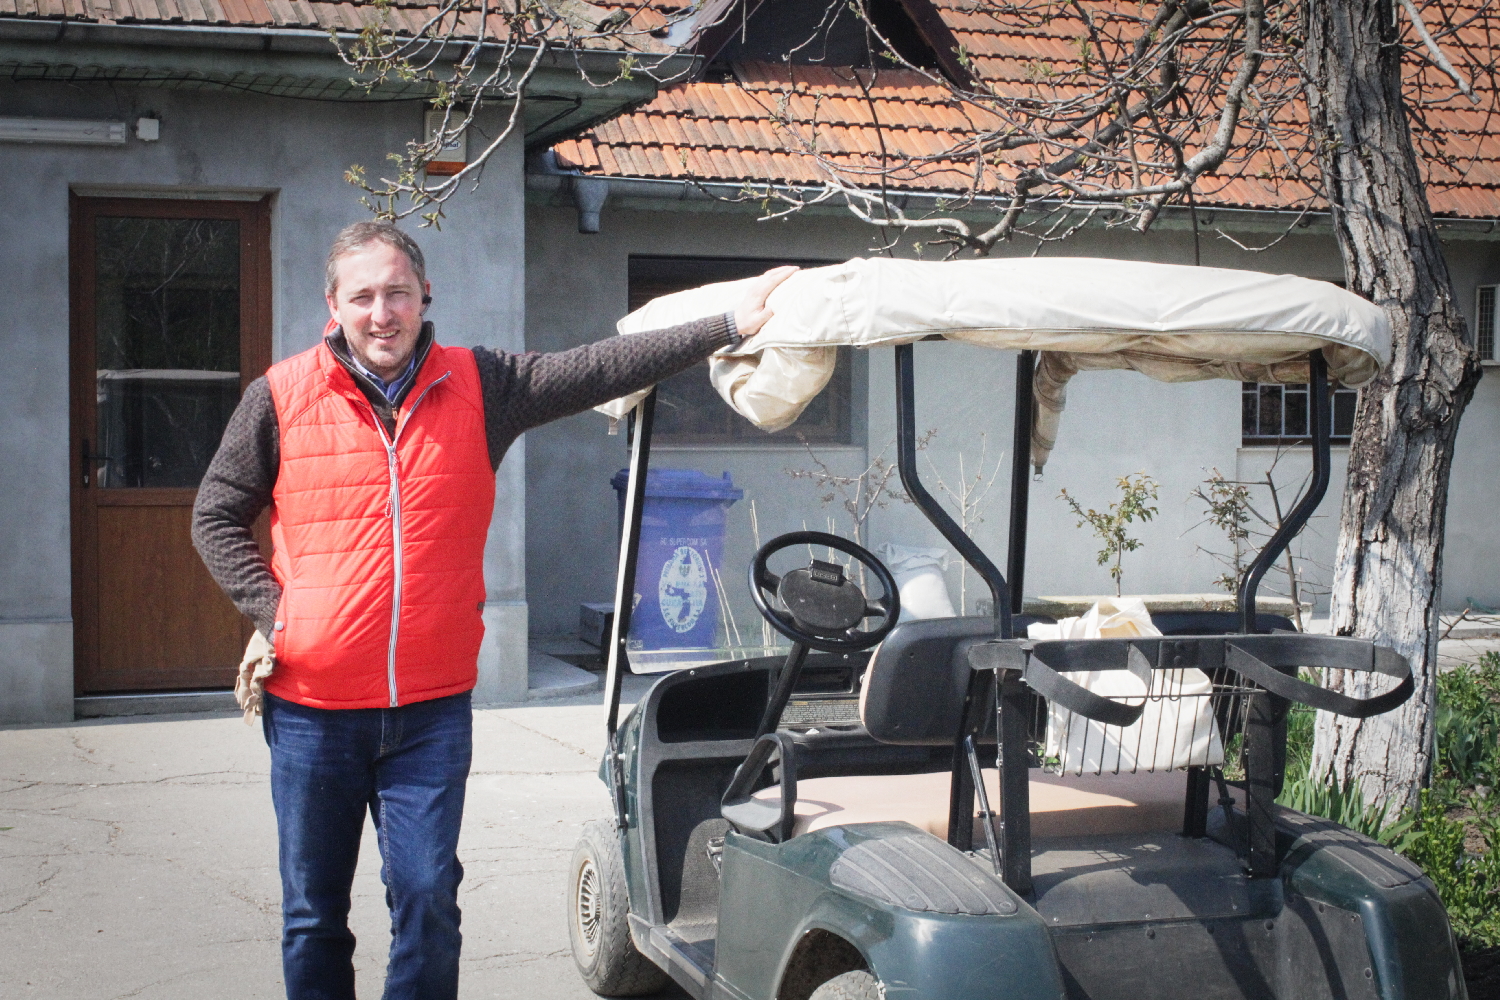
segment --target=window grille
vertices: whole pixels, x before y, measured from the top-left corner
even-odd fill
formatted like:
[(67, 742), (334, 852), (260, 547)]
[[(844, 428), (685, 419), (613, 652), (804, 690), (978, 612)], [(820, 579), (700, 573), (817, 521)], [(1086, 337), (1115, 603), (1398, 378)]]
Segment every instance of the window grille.
[(1475, 348), (1482, 360), (1496, 360), (1495, 347), (1495, 299), (1496, 285), (1478, 286), (1477, 293), (1475, 335)]
[[(1242, 444), (1247, 445), (1300, 445), (1310, 443), (1309, 387), (1305, 384), (1262, 384), (1247, 382), (1242, 384)], [(1333, 389), (1331, 441), (1336, 444), (1349, 442), (1352, 431), (1359, 390), (1341, 387)]]

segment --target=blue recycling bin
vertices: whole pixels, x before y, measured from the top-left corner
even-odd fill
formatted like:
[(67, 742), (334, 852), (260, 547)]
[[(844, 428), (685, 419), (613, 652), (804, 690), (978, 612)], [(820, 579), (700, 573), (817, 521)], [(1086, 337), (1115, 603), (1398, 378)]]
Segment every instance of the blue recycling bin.
[[(645, 650), (713, 648), (720, 617), (716, 574), (722, 579), (724, 572), (721, 562), (728, 507), (743, 497), (743, 490), (734, 487), (727, 471), (719, 479), (694, 469), (657, 468), (648, 471), (629, 635), (629, 648)], [(622, 525), (629, 471), (623, 469), (612, 478)]]

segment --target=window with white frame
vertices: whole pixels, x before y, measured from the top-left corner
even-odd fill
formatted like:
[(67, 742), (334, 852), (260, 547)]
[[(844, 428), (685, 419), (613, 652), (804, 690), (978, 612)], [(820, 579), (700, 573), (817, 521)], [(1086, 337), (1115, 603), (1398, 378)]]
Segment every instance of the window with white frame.
[(1482, 285), (1477, 288), (1475, 318), (1474, 343), (1477, 352), (1483, 361), (1497, 361), (1496, 348), (1496, 285)]
[[(1245, 381), (1242, 385), (1242, 444), (1247, 446), (1258, 445), (1305, 445), (1310, 443), (1309, 385), (1305, 384), (1261, 384)], [(1332, 389), (1332, 416), (1331, 441), (1336, 444), (1347, 444), (1351, 437), (1359, 390), (1337, 386)]]
[[(1310, 444), (1309, 386), (1305, 384), (1264, 384), (1245, 381), (1242, 385), (1242, 446), (1264, 445), (1291, 446)], [(1331, 408), (1332, 424), (1330, 437), (1332, 444), (1349, 444), (1358, 400), (1358, 390), (1335, 385), (1331, 389)], [(1341, 288), (1347, 287), (1344, 281), (1324, 279)]]

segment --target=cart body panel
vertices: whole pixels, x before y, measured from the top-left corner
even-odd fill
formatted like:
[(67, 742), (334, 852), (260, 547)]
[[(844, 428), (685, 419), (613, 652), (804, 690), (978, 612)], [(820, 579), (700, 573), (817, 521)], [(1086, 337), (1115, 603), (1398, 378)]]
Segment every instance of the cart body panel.
[(825, 931), (855, 945), (890, 996), (921, 1000), (962, 997), (978, 1000), (1059, 1000), (1064, 995), (1050, 938), (1037, 913), (997, 881), (980, 871), (1009, 902), (1010, 912), (976, 914), (921, 912), (850, 891), (836, 884), (835, 865), (853, 849), (873, 841), (919, 837), (930, 840), (935, 851), (948, 846), (902, 822), (829, 827), (775, 846), (734, 834), (726, 838), (720, 932), (723, 943), (716, 974), (746, 997), (773, 999), (799, 944), (811, 931)]

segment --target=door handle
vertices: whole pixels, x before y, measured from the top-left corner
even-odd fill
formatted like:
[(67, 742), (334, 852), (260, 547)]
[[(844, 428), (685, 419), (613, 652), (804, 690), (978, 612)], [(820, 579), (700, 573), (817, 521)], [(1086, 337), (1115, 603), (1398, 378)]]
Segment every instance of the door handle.
[(90, 439), (84, 438), (81, 445), (81, 479), (83, 487), (87, 487), (91, 484), (92, 471), (96, 463), (110, 460), (110, 456), (101, 454), (92, 454), (90, 446)]

